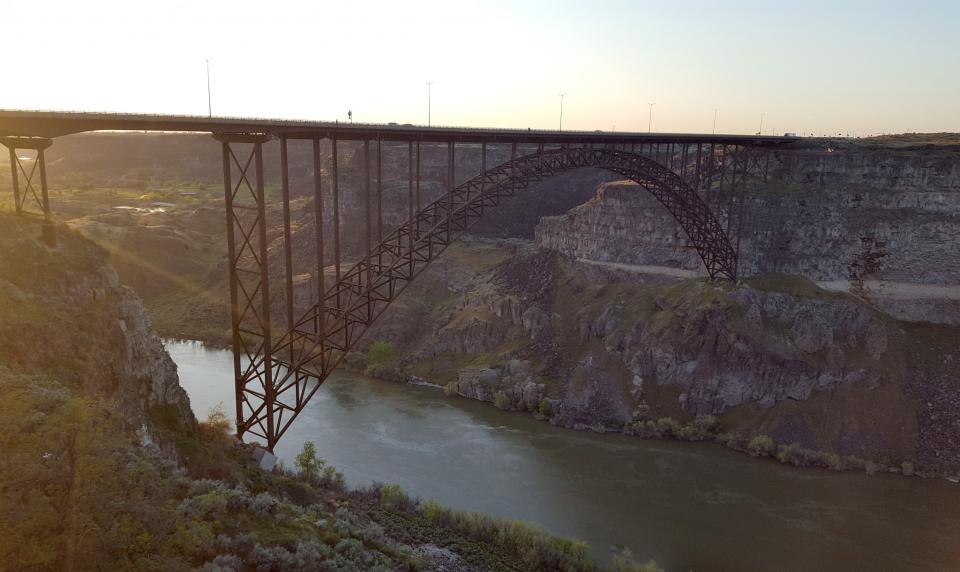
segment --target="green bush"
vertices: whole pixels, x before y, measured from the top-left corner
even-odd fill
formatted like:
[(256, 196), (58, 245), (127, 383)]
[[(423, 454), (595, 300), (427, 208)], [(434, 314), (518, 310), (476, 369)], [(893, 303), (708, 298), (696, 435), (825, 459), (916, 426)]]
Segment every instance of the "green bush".
[(379, 501), (382, 506), (400, 510), (409, 510), (416, 504), (409, 496), (404, 493), (399, 485), (395, 484), (388, 484), (379, 486)]
[(510, 399), (505, 392), (501, 391), (497, 391), (494, 397), (494, 404), (498, 409), (505, 410), (512, 410), (512, 403)]
[(374, 366), (383, 365), (395, 359), (399, 354), (398, 350), (392, 343), (384, 341), (377, 341), (372, 343), (367, 352), (366, 356), (368, 364)]
[(295, 465), (301, 475), (311, 481), (318, 478), (324, 463), (316, 454), (316, 449), (315, 445), (311, 440), (304, 443), (300, 453), (298, 453), (295, 459)]
[(657, 436), (663, 438), (675, 437), (679, 432), (680, 424), (675, 419), (667, 417), (656, 419), (655, 431)]
[(540, 400), (540, 401), (537, 409), (539, 413), (545, 417), (549, 417), (553, 414), (551, 402), (548, 399), (544, 398)]
[(707, 434), (715, 434), (719, 432), (720, 428), (720, 424), (718, 418), (712, 415), (703, 415), (697, 417), (694, 421), (694, 426), (700, 431)]
[(750, 454), (755, 457), (772, 456), (776, 450), (775, 442), (768, 436), (764, 435), (759, 435), (752, 438), (749, 442), (747, 448)]

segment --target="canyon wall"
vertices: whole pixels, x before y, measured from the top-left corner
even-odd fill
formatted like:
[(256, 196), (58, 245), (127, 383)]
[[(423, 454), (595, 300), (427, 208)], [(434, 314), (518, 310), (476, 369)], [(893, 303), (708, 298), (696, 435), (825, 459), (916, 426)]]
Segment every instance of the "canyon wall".
[[(774, 272), (806, 276), (831, 290), (854, 290), (894, 316), (917, 321), (960, 322), (960, 253), (952, 245), (960, 244), (960, 156), (885, 152), (775, 152), (768, 184), (750, 186), (745, 199), (743, 229), (740, 240), (741, 276), (745, 277)], [(585, 260), (676, 269), (679, 275), (704, 275), (702, 264), (681, 227), (650, 194), (628, 181), (602, 185), (592, 200), (566, 214), (543, 219), (536, 232), (537, 245)]]

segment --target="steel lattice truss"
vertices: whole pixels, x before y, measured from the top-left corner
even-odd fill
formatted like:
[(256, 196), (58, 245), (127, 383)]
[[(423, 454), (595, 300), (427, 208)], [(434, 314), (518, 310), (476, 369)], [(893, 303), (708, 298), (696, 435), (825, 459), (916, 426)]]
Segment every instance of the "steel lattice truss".
[[(95, 130), (209, 131), (222, 143), (238, 437), (249, 433), (274, 446), (322, 383), (390, 303), (452, 242), (503, 200), (548, 177), (580, 167), (604, 168), (637, 182), (658, 199), (686, 231), (689, 247), (696, 249), (710, 278), (736, 279), (746, 188), (766, 178), (773, 149), (796, 137), (644, 133), (619, 133), (449, 128), (218, 118), (12, 111), (0, 110), (0, 144), (8, 146), (16, 211), (23, 216), (32, 196), (44, 214), (43, 237), (49, 247), (57, 247), (47, 190), (45, 151), (52, 143), (50, 137)], [(297, 320), (294, 312), (290, 185), (287, 151), (288, 139), (313, 141), (313, 157), (316, 260), (310, 289), (316, 303)], [(362, 143), (364, 224), (367, 257), (341, 275), (341, 224), (337, 141)], [(280, 138), (283, 262), (282, 311), (271, 297), (267, 212), (263, 162), (263, 143)], [(408, 147), (408, 221), (384, 237), (382, 144)], [(421, 145), (447, 145), (447, 194), (421, 210)], [(480, 145), (480, 175), (456, 186), (456, 145)], [(321, 141), (331, 142), (332, 228), (324, 229)], [(487, 171), (487, 145), (512, 145), (512, 160)], [(325, 282), (325, 234), (331, 234), (335, 275), (330, 289)], [(37, 159), (27, 168), (16, 150), (35, 150)], [(538, 152), (517, 158), (517, 145), (537, 145)], [(371, 182), (371, 147), (375, 147), (376, 185)], [(286, 322), (281, 326), (272, 319), (283, 314)]]
[[(674, 171), (647, 157), (618, 149), (558, 148), (519, 157), (468, 180), (422, 210), (379, 243), (326, 292), (322, 302), (313, 306), (270, 349), (268, 323), (266, 343), (260, 352), (250, 352), (250, 346), (243, 348), (250, 359), (237, 385), (242, 394), (242, 414), (238, 419), (238, 434), (248, 432), (265, 440), (271, 450), (326, 378), (390, 303), (448, 246), (502, 200), (524, 190), (539, 180), (581, 167), (604, 168), (637, 182), (660, 201), (683, 227), (703, 261), (710, 278), (737, 278), (737, 254), (735, 245), (701, 196)], [(245, 290), (246, 309), (255, 305), (251, 295)]]

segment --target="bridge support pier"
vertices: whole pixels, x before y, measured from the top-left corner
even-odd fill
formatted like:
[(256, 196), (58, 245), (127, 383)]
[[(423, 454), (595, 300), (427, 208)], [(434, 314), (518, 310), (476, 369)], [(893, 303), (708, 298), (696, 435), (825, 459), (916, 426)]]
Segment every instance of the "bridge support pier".
[[(33, 137), (0, 137), (0, 142), (8, 148), (10, 161), (16, 215), (23, 215), (28, 198), (32, 197), (43, 215), (42, 238), (47, 245), (53, 248), (57, 246), (55, 230), (51, 215), (47, 182), (45, 154), (45, 150), (51, 146), (53, 141), (47, 138)], [(22, 149), (36, 151), (36, 155), (33, 159), (21, 158), (17, 152)], [(33, 163), (28, 172), (24, 163), (29, 161)], [(35, 181), (35, 177), (39, 177), (39, 196)], [(20, 186), (22, 174), (24, 186)]]
[[(237, 431), (239, 439), (247, 432), (264, 440), (268, 450), (272, 451), (274, 446), (274, 402), (272, 332), (268, 262), (267, 228), (262, 146), (271, 137), (260, 133), (218, 133), (213, 136), (221, 142), (225, 199), (233, 357), (234, 361)], [(251, 395), (259, 399), (251, 402)], [(252, 426), (249, 419), (257, 420)]]

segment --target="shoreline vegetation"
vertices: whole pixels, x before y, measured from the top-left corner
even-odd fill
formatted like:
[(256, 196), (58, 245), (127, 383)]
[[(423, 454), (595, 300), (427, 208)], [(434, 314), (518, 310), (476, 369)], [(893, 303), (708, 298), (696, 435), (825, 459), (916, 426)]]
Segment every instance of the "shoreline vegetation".
[[(872, 459), (804, 448), (798, 443), (776, 443), (768, 434), (746, 435), (741, 433), (723, 431), (721, 420), (711, 414), (683, 421), (668, 417), (636, 419), (619, 428), (600, 425), (575, 424), (570, 426), (554, 422), (555, 400), (543, 399), (535, 408), (517, 409), (509, 399), (495, 399), (490, 404), (504, 411), (525, 412), (540, 420), (567, 429), (600, 433), (613, 433), (643, 438), (695, 442), (713, 442), (738, 452), (746, 453), (755, 458), (768, 459), (802, 468), (824, 469), (836, 472), (863, 472), (869, 475), (880, 473), (896, 474), (908, 477), (941, 478), (956, 482), (955, 475), (925, 473), (917, 470), (913, 461), (905, 459), (899, 461), (888, 458)], [(447, 395), (477, 400), (459, 393), (456, 380), (445, 385), (408, 375), (398, 363), (399, 351), (389, 342), (373, 341), (366, 352), (350, 352), (339, 366), (352, 372), (383, 381), (395, 383), (411, 383), (439, 388)]]
[[(317, 455), (315, 443), (308, 441), (297, 455), (292, 470), (280, 462), (270, 471), (261, 471), (264, 483), (274, 485), (273, 492), (256, 494), (252, 502), (271, 506), (286, 501), (313, 511), (316, 516), (322, 516), (323, 510), (315, 507), (324, 502), (333, 512), (333, 523), (327, 517), (316, 520), (321, 540), (338, 553), (346, 541), (329, 538), (330, 534), (355, 533), (361, 542), (351, 545), (356, 550), (375, 549), (391, 557), (405, 570), (419, 570), (424, 565), (423, 556), (405, 549), (411, 546), (427, 546), (456, 554), (456, 560), (487, 570), (554, 570), (560, 572), (599, 572), (604, 571), (590, 555), (588, 545), (582, 541), (554, 536), (538, 525), (475, 512), (446, 508), (435, 501), (410, 497), (396, 484), (374, 483), (368, 486), (352, 488), (347, 485), (342, 474)], [(214, 410), (198, 428), (203, 437), (228, 450), (235, 450), (250, 463), (255, 446), (237, 442), (232, 438), (230, 422), (222, 410)], [(638, 563), (628, 548), (617, 548), (612, 557), (612, 572), (664, 572), (655, 562)], [(297, 551), (274, 552), (277, 566), (265, 568), (279, 570), (296, 569)], [(183, 438), (183, 427), (174, 422), (172, 427), (167, 419), (167, 429)], [(223, 490), (230, 482), (208, 481), (212, 490)], [(361, 559), (365, 567), (375, 564), (370, 558)], [(274, 496), (276, 500), (263, 498), (265, 494)], [(392, 569), (373, 566), (369, 570)], [(182, 452), (182, 440), (176, 451)]]

